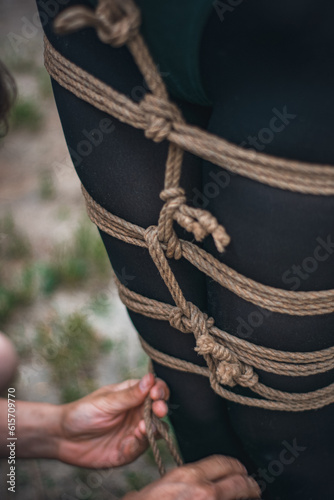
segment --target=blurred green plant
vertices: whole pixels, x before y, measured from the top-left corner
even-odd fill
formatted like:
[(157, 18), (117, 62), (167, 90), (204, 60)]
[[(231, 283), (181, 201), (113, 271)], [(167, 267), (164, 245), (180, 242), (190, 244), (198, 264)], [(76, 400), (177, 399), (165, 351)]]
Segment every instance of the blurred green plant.
[(30, 340), (29, 335), (26, 334), (25, 325), (23, 324), (14, 324), (9, 327), (6, 332), (14, 344), (17, 352), (21, 361), (23, 359), (27, 360), (27, 359), (31, 358), (32, 353), (31, 344)]
[(99, 356), (103, 351), (103, 342), (97, 334), (89, 322), (86, 314), (81, 311), (79, 311), (63, 317), (57, 314), (49, 321), (38, 324), (36, 328), (36, 336), (34, 342), (35, 347), (48, 364), (51, 369), (53, 382), (60, 391), (61, 402), (66, 403), (82, 397), (97, 388), (94, 379), (94, 370)]
[(37, 103), (33, 99), (21, 97), (22, 98), (18, 98), (13, 107), (11, 112), (10, 119), (11, 127), (18, 129), (26, 129), (32, 131), (36, 131), (40, 129), (42, 125), (43, 120), (43, 116)]
[(47, 170), (45, 170), (39, 173), (39, 192), (41, 199), (46, 200), (54, 199), (56, 195), (56, 191), (54, 181), (52, 174), (52, 172)]
[[(16, 265), (8, 266), (2, 265), (0, 269), (0, 327), (18, 307), (28, 304), (41, 293), (49, 295), (61, 287), (74, 288), (84, 281), (100, 288), (109, 282), (111, 274), (110, 264), (102, 241), (96, 229), (85, 215), (80, 222), (71, 240), (65, 244), (56, 244), (51, 250), (48, 259), (31, 262), (32, 252), (32, 246), (27, 236), (17, 228), (11, 213), (7, 213), (0, 221), (0, 256), (3, 262), (7, 261)], [(96, 315), (107, 315), (110, 311), (110, 304), (106, 293), (98, 292), (88, 307)]]
[(33, 47), (31, 47), (31, 51), (26, 50), (19, 52), (14, 51), (10, 51), (10, 56), (4, 57), (4, 62), (10, 71), (15, 73), (22, 74), (26, 73), (31, 75), (33, 71), (36, 70), (36, 60), (34, 52)]
[(0, 220), (0, 257), (8, 259), (15, 259), (26, 258), (31, 256), (31, 246), (30, 242), (28, 238), (22, 231), (18, 229), (17, 225), (15, 224), (13, 216), (11, 212), (7, 212)]
[(38, 263), (39, 272), (41, 277), (41, 289), (45, 294), (49, 294), (53, 292), (60, 286), (65, 286), (72, 287), (89, 278), (98, 278), (100, 287), (111, 275), (111, 270), (107, 254), (102, 241), (96, 229), (91, 223), (87, 216), (80, 221), (72, 240), (68, 243), (56, 244), (51, 253), (50, 260)]
[(97, 294), (93, 296), (90, 302), (87, 307), (87, 309), (95, 314), (95, 315), (100, 316), (106, 316), (110, 314), (111, 312), (112, 306), (108, 296), (106, 292), (98, 292)]
[[(74, 235), (73, 250), (72, 250), (80, 259), (80, 257), (90, 261), (94, 269), (101, 277), (105, 275), (106, 272), (110, 270), (110, 265), (106, 251), (97, 229), (91, 222), (86, 214), (82, 219)], [(109, 278), (111, 275), (110, 271)]]
[(51, 82), (50, 77), (45, 68), (44, 67), (37, 69), (36, 75), (38, 80), (38, 84), (41, 95), (46, 98), (50, 97), (53, 95)]
[(9, 284), (4, 284), (3, 273), (0, 269), (0, 328), (3, 328), (3, 326), (10, 316), (18, 307), (30, 304), (36, 296), (36, 277), (33, 266), (28, 266), (11, 278)]

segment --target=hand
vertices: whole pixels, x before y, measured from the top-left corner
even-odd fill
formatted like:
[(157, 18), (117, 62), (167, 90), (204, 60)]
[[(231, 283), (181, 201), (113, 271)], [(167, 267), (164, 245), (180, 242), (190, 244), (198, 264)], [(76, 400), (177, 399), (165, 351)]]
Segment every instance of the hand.
[(132, 492), (126, 495), (122, 500), (235, 500), (260, 498), (260, 489), (255, 480), (251, 478), (247, 475), (247, 471), (242, 464), (235, 459), (216, 455), (179, 468), (174, 469), (168, 473), (161, 479), (149, 485), (139, 492)]
[(149, 394), (154, 401), (152, 407), (154, 413), (160, 418), (165, 416), (168, 411), (166, 401), (169, 396), (169, 391), (165, 383), (160, 380), (156, 380), (152, 374), (148, 374), (141, 380), (128, 380), (123, 383), (105, 386), (83, 398), (77, 401), (62, 406), (61, 429), (61, 437), (58, 450), (58, 459), (77, 466), (99, 468), (120, 466), (131, 462), (144, 452), (148, 445), (143, 417), (143, 406), (145, 398)]

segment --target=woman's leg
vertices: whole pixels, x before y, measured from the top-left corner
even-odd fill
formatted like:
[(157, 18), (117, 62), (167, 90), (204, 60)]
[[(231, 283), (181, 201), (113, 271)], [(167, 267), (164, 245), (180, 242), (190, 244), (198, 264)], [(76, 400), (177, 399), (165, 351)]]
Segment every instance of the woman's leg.
[[(156, 224), (162, 204), (159, 194), (163, 187), (164, 167), (168, 143), (156, 144), (144, 138), (144, 133), (112, 119), (112, 124), (105, 121), (109, 116), (77, 98), (53, 81), (54, 92), (65, 136), (78, 176), (87, 190), (97, 202), (112, 213), (143, 227)], [(226, 402), (216, 395), (205, 378), (175, 371), (156, 365), (156, 373), (167, 382), (171, 390), (171, 417), (185, 461), (192, 461), (216, 453), (220, 453), (237, 457), (251, 469), (251, 465), (229, 421)], [(46, 34), (57, 50), (74, 62), (118, 90), (136, 99), (140, 99), (145, 91), (142, 78), (126, 48), (114, 49), (101, 43), (92, 29), (87, 29), (66, 37), (58, 37), (53, 34), (50, 23), (45, 28)], [(119, 277), (124, 277), (129, 288), (150, 298), (172, 303), (169, 293), (147, 251), (122, 242), (101, 232), (102, 238), (114, 269)], [(165, 353), (197, 363), (202, 362), (194, 350), (195, 345), (193, 336), (184, 334), (172, 328), (168, 323), (154, 320), (130, 312), (131, 319), (138, 331), (149, 344)], [(202, 311), (206, 309), (206, 293), (204, 276), (183, 259), (170, 263), (187, 299), (193, 301)], [(195, 188), (200, 191), (202, 183), (200, 159), (186, 153), (182, 177), (182, 184), (191, 200)], [(206, 127), (208, 111), (185, 103), (179, 103), (187, 119)], [(182, 238), (192, 239), (191, 235), (182, 232)], [(91, 147), (89, 143), (87, 135), (91, 135)]]
[[(245, 2), (220, 16), (217, 10), (213, 11), (204, 35), (202, 49), (202, 68), (206, 86), (214, 102), (214, 106), (208, 129), (234, 143), (272, 155), (313, 162), (334, 164), (334, 144), (332, 137), (334, 117), (333, 66), (334, 33), (328, 26), (328, 19), (333, 19), (334, 7), (331, 2), (264, 2), (260, 0)], [(203, 169), (203, 204), (223, 223), (231, 237), (231, 243), (223, 255), (219, 255), (208, 239), (204, 244), (215, 256), (246, 276), (264, 284), (288, 290), (321, 290), (334, 288), (334, 197), (307, 195), (276, 189), (227, 172), (207, 162)], [(228, 403), (230, 421), (249, 455), (257, 466), (257, 478), (265, 491), (263, 497), (278, 500), (331, 500), (334, 493), (333, 463), (334, 457), (334, 437), (333, 432), (334, 404), (320, 410), (297, 413), (274, 412)], [(208, 309), (220, 328), (257, 344), (287, 351), (309, 351), (323, 349), (333, 345), (334, 314), (301, 317), (272, 313), (245, 301), (208, 279)], [(314, 390), (333, 382), (333, 371), (315, 376), (294, 378), (260, 372), (261, 381), (275, 388), (292, 392), (305, 392)]]

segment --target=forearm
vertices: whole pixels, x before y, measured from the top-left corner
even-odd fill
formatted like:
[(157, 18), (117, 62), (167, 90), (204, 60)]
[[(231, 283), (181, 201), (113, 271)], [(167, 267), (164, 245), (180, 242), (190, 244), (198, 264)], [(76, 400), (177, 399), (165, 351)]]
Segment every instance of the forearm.
[[(15, 418), (16, 456), (23, 458), (57, 458), (59, 445), (61, 434), (61, 417), (62, 407), (45, 403), (41, 403), (17, 401), (15, 407)], [(7, 400), (0, 398), (0, 457), (6, 457), (8, 453), (7, 445), (9, 442), (7, 438), (10, 437), (8, 433), (8, 413)]]

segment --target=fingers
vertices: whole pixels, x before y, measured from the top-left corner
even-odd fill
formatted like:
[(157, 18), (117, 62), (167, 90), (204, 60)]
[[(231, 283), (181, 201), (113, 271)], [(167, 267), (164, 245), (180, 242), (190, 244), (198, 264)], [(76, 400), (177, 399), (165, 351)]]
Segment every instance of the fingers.
[(219, 480), (227, 476), (234, 475), (243, 475), (247, 474), (246, 468), (237, 460), (233, 458), (219, 455), (214, 455), (193, 463), (189, 464), (183, 467), (188, 472), (198, 479), (202, 480), (215, 481)]
[(170, 395), (170, 393), (168, 387), (165, 382), (160, 379), (156, 379), (155, 383), (151, 390), (150, 391), (150, 396), (154, 401), (157, 400), (168, 400)]
[(123, 439), (120, 451), (121, 462), (126, 459), (125, 463), (129, 463), (142, 454), (148, 447), (148, 442), (145, 436), (139, 435), (137, 436), (135, 432), (135, 435), (129, 436)]
[(238, 474), (240, 475), (232, 475), (213, 484), (214, 489), (216, 494), (216, 497), (222, 500), (249, 499), (259, 499), (261, 495), (261, 491), (259, 486), (254, 479), (248, 476)]
[(144, 420), (141, 420), (136, 428), (134, 432), (135, 436), (140, 440), (145, 439), (147, 439), (146, 434), (146, 429)]
[[(138, 435), (136, 434), (137, 428), (140, 433), (140, 434), (146, 438), (147, 434), (146, 429), (146, 425), (144, 420), (140, 420), (136, 429), (135, 434)], [(154, 434), (156, 439), (160, 439), (161, 437), (161, 436), (156, 428), (157, 427), (153, 424), (152, 423)]]
[(152, 409), (154, 414), (159, 418), (161, 418), (165, 417), (168, 413), (168, 407), (165, 401), (164, 401), (158, 400), (160, 401), (154, 401), (152, 405)]
[(102, 388), (102, 389), (106, 389), (111, 391), (112, 392), (118, 392), (129, 388), (139, 383), (140, 381), (140, 379), (128, 379), (120, 383), (107, 385)]
[(152, 374), (146, 374), (140, 381), (136, 380), (128, 380), (114, 386), (109, 396), (107, 396), (109, 400), (109, 411), (125, 411), (139, 406), (143, 403), (154, 383), (155, 379)]
[(156, 380), (153, 374), (149, 373), (144, 376), (141, 380), (135, 379), (127, 380), (121, 383), (103, 387), (98, 394), (96, 392), (96, 396), (103, 395), (105, 399), (105, 405), (110, 412), (119, 411), (124, 411), (138, 407), (143, 404), (149, 393), (154, 402), (152, 407), (153, 411), (159, 418), (163, 417), (167, 414), (168, 410), (166, 403), (163, 400), (169, 399), (169, 390), (167, 386), (162, 380), (158, 379)]

